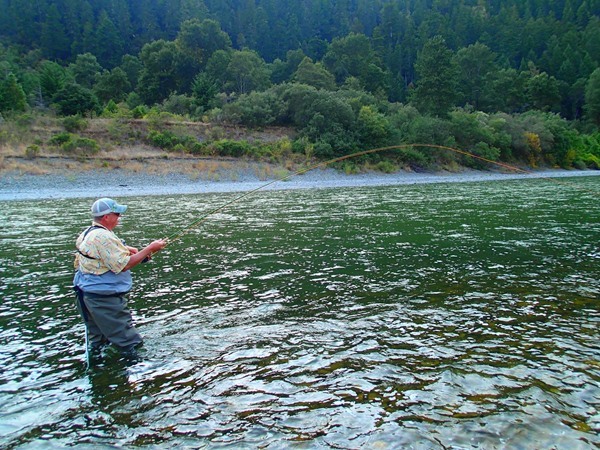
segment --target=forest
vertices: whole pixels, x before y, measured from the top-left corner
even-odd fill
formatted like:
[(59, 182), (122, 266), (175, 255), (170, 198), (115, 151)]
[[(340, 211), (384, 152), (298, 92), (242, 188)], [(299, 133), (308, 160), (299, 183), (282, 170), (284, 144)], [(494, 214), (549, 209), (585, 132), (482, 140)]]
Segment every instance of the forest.
[[(65, 132), (27, 147), (31, 155), (46, 147), (61, 147), (64, 151), (95, 152), (97, 146), (76, 135), (88, 121), (100, 117), (118, 121), (159, 119), (226, 124), (254, 129), (277, 126), (296, 130), (288, 151), (326, 159), (370, 148), (410, 143), (424, 143), (453, 146), (491, 160), (538, 166), (600, 169), (600, 0), (45, 0), (0, 0), (0, 123), (30, 124), (41, 116), (51, 116), (65, 124)], [(190, 154), (257, 155), (275, 151), (266, 144), (201, 141), (189, 134), (155, 126), (140, 138), (148, 145)], [(476, 161), (441, 152), (435, 156), (416, 148), (387, 156), (392, 164), (418, 167), (476, 165)], [(18, 133), (0, 129), (0, 146), (17, 142)]]

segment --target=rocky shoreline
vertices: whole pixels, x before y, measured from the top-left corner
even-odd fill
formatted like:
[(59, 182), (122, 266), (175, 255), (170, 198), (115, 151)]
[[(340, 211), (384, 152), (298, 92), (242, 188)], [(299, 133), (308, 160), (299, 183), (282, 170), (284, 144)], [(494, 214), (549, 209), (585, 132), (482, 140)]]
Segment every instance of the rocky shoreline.
[(509, 179), (532, 178), (555, 178), (589, 176), (600, 176), (600, 171), (562, 170), (558, 169), (534, 171), (526, 173), (513, 173), (467, 170), (458, 173), (444, 172), (421, 173), (401, 172), (390, 174), (375, 172), (348, 175), (330, 168), (313, 170), (305, 174), (291, 176), (288, 180), (278, 180), (287, 175), (264, 177), (257, 175), (256, 171), (247, 168), (229, 169), (228, 173), (205, 178), (199, 177), (194, 178), (182, 173), (158, 174), (134, 172), (122, 169), (101, 170), (35, 175), (30, 174), (6, 173), (0, 175), (0, 201), (66, 198), (93, 198), (105, 196), (122, 197), (133, 196), (187, 194), (220, 192), (242, 192), (259, 188), (280, 190), (288, 189), (328, 188), (460, 182), (476, 182)]

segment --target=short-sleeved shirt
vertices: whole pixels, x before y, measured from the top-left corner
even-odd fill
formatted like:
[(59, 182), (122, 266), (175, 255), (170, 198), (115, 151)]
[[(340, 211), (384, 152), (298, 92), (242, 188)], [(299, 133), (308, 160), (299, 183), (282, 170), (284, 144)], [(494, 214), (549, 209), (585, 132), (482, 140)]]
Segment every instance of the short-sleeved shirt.
[(94, 228), (85, 235), (86, 230), (80, 234), (76, 242), (76, 246), (79, 251), (88, 257), (83, 256), (78, 253), (76, 254), (74, 266), (83, 273), (98, 275), (111, 271), (116, 274), (120, 273), (130, 261), (130, 253), (128, 249), (114, 233), (97, 223), (93, 223)]

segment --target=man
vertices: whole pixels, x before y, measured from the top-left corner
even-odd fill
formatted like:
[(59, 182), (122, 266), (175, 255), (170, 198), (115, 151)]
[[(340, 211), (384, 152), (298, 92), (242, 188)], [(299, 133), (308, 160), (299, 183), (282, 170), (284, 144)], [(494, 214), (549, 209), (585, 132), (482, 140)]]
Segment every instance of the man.
[(127, 209), (127, 205), (121, 205), (111, 198), (101, 198), (94, 202), (91, 209), (93, 220), (92, 225), (81, 233), (76, 242), (76, 247), (74, 287), (77, 294), (77, 306), (86, 326), (86, 345), (96, 352), (109, 342), (126, 355), (135, 355), (135, 348), (144, 341), (132, 323), (132, 317), (127, 305), (126, 295), (132, 286), (131, 268), (149, 259), (151, 255), (163, 249), (168, 243), (164, 240), (156, 240), (140, 251), (123, 243), (112, 231), (119, 223), (120, 217)]

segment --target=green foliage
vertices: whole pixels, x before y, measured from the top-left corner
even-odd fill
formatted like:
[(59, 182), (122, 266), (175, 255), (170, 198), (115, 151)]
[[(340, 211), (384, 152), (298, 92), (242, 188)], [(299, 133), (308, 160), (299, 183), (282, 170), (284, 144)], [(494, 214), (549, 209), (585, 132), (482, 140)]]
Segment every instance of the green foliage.
[(100, 148), (98, 143), (93, 139), (82, 137), (74, 137), (74, 138), (62, 144), (61, 148), (64, 152), (69, 153), (81, 155), (92, 155), (97, 154)]
[(356, 77), (366, 89), (371, 92), (375, 92), (386, 89), (387, 79), (386, 75), (379, 57), (373, 49), (370, 41), (366, 35), (352, 33), (347, 36), (342, 38), (334, 39), (329, 47), (327, 52), (323, 59), (323, 63), (328, 70), (333, 73), (337, 82), (341, 84), (349, 77)]
[(204, 145), (199, 142), (196, 138), (188, 135), (179, 135), (170, 130), (165, 130), (161, 131), (155, 130), (151, 130), (148, 135), (147, 138), (148, 143), (157, 147), (167, 150), (178, 152), (197, 154), (203, 153)]
[(410, 100), (421, 112), (438, 116), (445, 116), (456, 103), (457, 98), (459, 70), (453, 57), (453, 52), (447, 47), (444, 37), (436, 36), (427, 41), (416, 61), (415, 66), (418, 76), (416, 86), (410, 95)]
[(243, 156), (251, 152), (251, 147), (249, 143), (244, 141), (234, 141), (225, 139), (214, 142), (210, 145), (215, 154), (222, 156), (238, 157)]
[(49, 140), (49, 144), (52, 145), (56, 146), (60, 146), (67, 142), (71, 141), (73, 139), (73, 135), (71, 133), (67, 132), (60, 132), (60, 133), (53, 135)]
[(98, 80), (95, 84), (93, 90), (96, 95), (101, 102), (106, 103), (112, 100), (113, 101), (118, 103), (124, 100), (131, 87), (131, 84), (128, 79), (127, 75), (121, 68), (117, 67), (110, 71), (104, 71), (102, 74), (98, 76)]
[(59, 147), (66, 153), (83, 156), (96, 154), (100, 149), (99, 144), (93, 139), (78, 136), (68, 132), (61, 132), (51, 137), (48, 144)]
[(358, 136), (361, 142), (366, 146), (372, 148), (382, 146), (388, 143), (392, 134), (389, 121), (384, 115), (376, 111), (371, 106), (363, 106), (360, 110), (357, 121)]
[(240, 96), (237, 101), (224, 105), (223, 109), (224, 119), (232, 123), (239, 124), (253, 128), (258, 128), (270, 125), (282, 120), (286, 110), (285, 103), (274, 91), (269, 90), (262, 92), (254, 92)]
[(162, 131), (151, 130), (148, 135), (148, 141), (153, 145), (163, 149), (172, 149), (181, 142), (181, 138), (174, 133), (168, 130)]
[(231, 93), (244, 94), (255, 90), (259, 91), (267, 89), (270, 85), (270, 72), (268, 67), (264, 60), (255, 52), (246, 50), (232, 52), (230, 59), (225, 72), (220, 74), (218, 78), (222, 80), (226, 92)]
[(145, 117), (148, 112), (148, 108), (144, 105), (140, 105), (133, 108), (132, 113), (132, 117), (136, 119), (140, 119)]
[(320, 63), (314, 63), (310, 58), (305, 57), (299, 65), (292, 78), (294, 82), (307, 85), (312, 86), (318, 89), (333, 90), (335, 89), (336, 85), (334, 76)]
[(72, 133), (78, 131), (82, 131), (88, 127), (88, 121), (80, 115), (75, 115), (73, 116), (69, 116), (62, 119), (62, 124), (66, 131)]
[(7, 112), (24, 111), (27, 107), (27, 98), (20, 83), (17, 81), (17, 77), (11, 72), (4, 80), (0, 79), (0, 112)]
[(585, 111), (587, 119), (599, 126), (600, 126), (600, 68), (597, 68), (591, 75), (585, 87)]
[(216, 104), (215, 98), (219, 92), (218, 84), (216, 80), (211, 77), (207, 73), (201, 72), (195, 78), (192, 84), (192, 93), (198, 106), (204, 109), (209, 109)]
[(180, 95), (172, 94), (162, 103), (162, 110), (176, 115), (183, 116), (188, 116), (193, 115), (195, 108), (194, 98), (184, 95)]
[(375, 169), (378, 171), (385, 173), (393, 173), (395, 172), (399, 169), (396, 165), (389, 161), (380, 161), (375, 165)]
[(40, 152), (40, 148), (38, 144), (34, 144), (27, 146), (27, 147), (25, 151), (25, 155), (27, 159), (34, 159), (39, 156)]
[(103, 67), (98, 62), (96, 56), (88, 52), (83, 54), (77, 55), (75, 62), (70, 64), (68, 68), (75, 81), (82, 86), (91, 89), (94, 85), (99, 77)]
[(98, 113), (101, 111), (99, 101), (92, 91), (76, 83), (70, 83), (59, 90), (54, 97), (54, 103), (56, 104), (58, 112), (63, 116), (84, 115), (94, 113)]
[(38, 71), (40, 87), (40, 95), (45, 103), (49, 104), (57, 93), (64, 87), (68, 80), (68, 78), (64, 68), (55, 62), (48, 61), (44, 61), (41, 65)]

